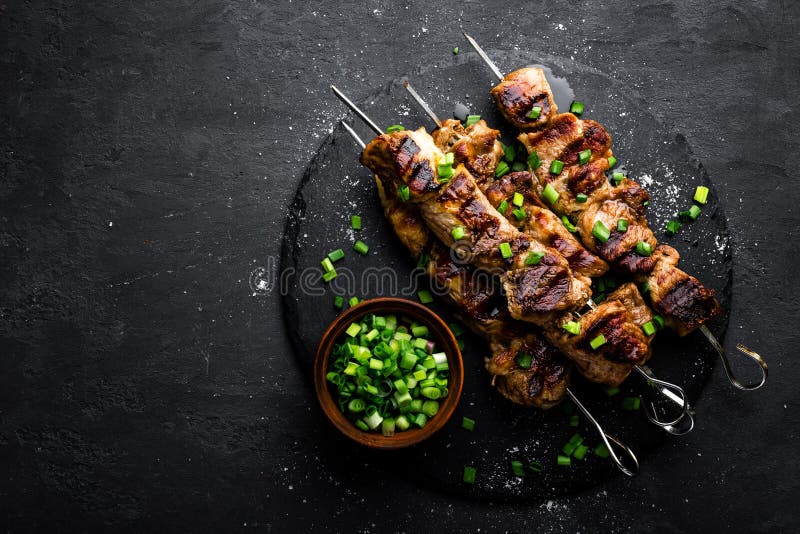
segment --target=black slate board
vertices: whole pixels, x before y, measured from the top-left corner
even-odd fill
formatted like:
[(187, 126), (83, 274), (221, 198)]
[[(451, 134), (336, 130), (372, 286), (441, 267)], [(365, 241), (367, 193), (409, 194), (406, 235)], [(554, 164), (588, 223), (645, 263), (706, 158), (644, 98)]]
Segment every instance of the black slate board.
[[(320, 428), (320, 441), (329, 454), (322, 459), (343, 472), (354, 467), (374, 470), (376, 477), (401, 476), (447, 492), (494, 500), (539, 499), (571, 493), (603, 482), (618, 473), (610, 462), (592, 457), (567, 469), (554, 466), (556, 453), (574, 431), (562, 407), (546, 412), (527, 410), (511, 404), (492, 389), (482, 363), (488, 348), (478, 337), (466, 335), (464, 395), (452, 421), (429, 441), (406, 451), (374, 453), (350, 444), (331, 427)], [(314, 351), (322, 332), (337, 314), (331, 303), (335, 294), (365, 298), (402, 294), (414, 299), (416, 285), (423, 279), (383, 218), (370, 173), (358, 163), (359, 148), (340, 126), (335, 128), (308, 166), (291, 207), (283, 242), (281, 265), (284, 314), (298, 360), (309, 377)], [(694, 160), (684, 139), (661, 124), (635, 92), (599, 71), (553, 57), (530, 58), (512, 51), (501, 57), (503, 64), (520, 65), (542, 62), (552, 67), (557, 75), (568, 77), (577, 98), (587, 103), (584, 117), (599, 120), (614, 136), (614, 152), (633, 177), (646, 185), (652, 196), (648, 217), (657, 237), (676, 247), (682, 254), (682, 267), (716, 290), (725, 309), (730, 301), (731, 259), (727, 224), (713, 187), (701, 165)], [(409, 79), (439, 115), (446, 118), (457, 103), (463, 103), (497, 127), (504, 125), (487, 94), (494, 81), (484, 65), (456, 58), (456, 63), (422, 69)], [(576, 380), (575, 390), (606, 428), (634, 448), (644, 468), (658, 457), (648, 455), (669, 436), (646, 421), (642, 413), (623, 412), (619, 407), (620, 397), (642, 391), (645, 385), (631, 377), (618, 397), (607, 398), (599, 387)], [(660, 377), (683, 385), (695, 405), (716, 357), (699, 333), (680, 339), (670, 333), (659, 333), (651, 365)], [(432, 126), (396, 80), (373, 93), (361, 106), (379, 124), (403, 123), (406, 127)], [(689, 206), (696, 185), (710, 186), (710, 199), (697, 222), (684, 226), (676, 237), (664, 238), (664, 223)], [(342, 247), (348, 256), (336, 266), (339, 275), (329, 286), (319, 281), (320, 261), (328, 251)], [(510, 472), (509, 463), (512, 459), (541, 461), (545, 466), (543, 474), (517, 479)], [(464, 464), (478, 467), (478, 481), (473, 487), (460, 482)], [(727, 311), (710, 326), (716, 335), (722, 339), (728, 318)], [(362, 257), (351, 250), (355, 238), (370, 244), (369, 256)], [(362, 214), (365, 229), (353, 233), (348, 222), (350, 214)], [(473, 434), (460, 428), (462, 414), (478, 420)], [(582, 420), (578, 431), (593, 445), (599, 442), (594, 433)], [(396, 273), (396, 283), (390, 287), (376, 282), (390, 273)], [(434, 303), (435, 310), (449, 319), (448, 310)], [(365, 139), (371, 138), (366, 128), (355, 124)], [(504, 141), (514, 138), (511, 130), (504, 132)]]

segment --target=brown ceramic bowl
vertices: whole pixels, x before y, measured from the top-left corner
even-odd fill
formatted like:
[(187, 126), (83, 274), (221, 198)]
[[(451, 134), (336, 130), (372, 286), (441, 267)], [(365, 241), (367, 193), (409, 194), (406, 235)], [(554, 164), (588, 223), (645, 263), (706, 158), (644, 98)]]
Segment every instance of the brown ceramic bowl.
[[(378, 298), (365, 301), (345, 311), (331, 324), (323, 335), (317, 350), (313, 370), (316, 394), (323, 410), (332, 423), (345, 435), (363, 445), (378, 449), (394, 449), (406, 447), (421, 442), (442, 428), (452, 415), (460, 399), (463, 385), (463, 363), (461, 354), (454, 336), (442, 319), (426, 307), (410, 300), (398, 298)], [(447, 355), (449, 368), (448, 395), (442, 401), (438, 413), (430, 419), (423, 428), (411, 428), (388, 437), (378, 432), (365, 432), (356, 427), (340, 410), (335, 400), (336, 390), (331, 388), (326, 378), (330, 354), (334, 346), (342, 337), (348, 326), (368, 313), (379, 314), (394, 314), (405, 316), (427, 326), (430, 334), (430, 339)]]

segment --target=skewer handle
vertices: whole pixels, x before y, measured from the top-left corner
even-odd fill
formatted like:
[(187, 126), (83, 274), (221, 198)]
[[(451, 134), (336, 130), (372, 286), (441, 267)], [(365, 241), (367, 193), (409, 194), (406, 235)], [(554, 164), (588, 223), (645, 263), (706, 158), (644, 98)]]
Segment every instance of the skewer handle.
[(365, 143), (351, 127), (343, 120), (339, 121), (345, 129), (362, 149), (366, 147)]
[[(592, 424), (596, 429), (602, 440), (609, 452), (612, 460), (620, 471), (629, 476), (634, 476), (638, 473), (639, 467), (638, 460), (632, 450), (620, 440), (606, 433), (600, 424), (584, 406), (568, 387), (566, 392), (572, 401)], [(617, 454), (615, 446), (626, 456), (631, 465), (630, 467), (623, 462)]]
[(498, 78), (501, 81), (505, 78), (498, 68), (485, 52), (478, 44), (474, 39), (465, 32), (462, 33), (472, 47), (478, 54), (481, 58), (489, 67)]
[(339, 99), (350, 109), (355, 113), (378, 135), (381, 135), (385, 132), (380, 128), (358, 107), (334, 85), (329, 86)]
[(650, 400), (644, 402), (646, 417), (654, 424), (663, 428), (668, 432), (677, 435), (682, 435), (688, 433), (694, 425), (693, 421), (688, 431), (685, 425), (677, 426), (686, 416), (692, 417), (689, 413), (690, 407), (684, 390), (678, 385), (656, 378), (651, 370), (645, 366), (635, 366), (634, 368), (637, 372), (648, 384), (653, 392), (658, 394), (672, 403), (680, 407), (680, 411), (676, 418), (669, 421), (663, 421), (658, 415), (655, 408), (655, 403)]
[(765, 384), (768, 377), (768, 366), (761, 356), (756, 352), (740, 343), (736, 345), (737, 350), (757, 363), (759, 366), (761, 374), (761, 378), (759, 382), (744, 384), (736, 378), (724, 348), (716, 338), (706, 326), (702, 325), (700, 330), (716, 350), (721, 358), (724, 370), (728, 379), (733, 386), (741, 390), (751, 391), (759, 389)]
[(434, 122), (438, 127), (442, 127), (442, 122), (436, 114), (430, 107), (421, 97), (411, 85), (408, 81), (404, 81), (404, 86), (405, 88), (417, 103)]

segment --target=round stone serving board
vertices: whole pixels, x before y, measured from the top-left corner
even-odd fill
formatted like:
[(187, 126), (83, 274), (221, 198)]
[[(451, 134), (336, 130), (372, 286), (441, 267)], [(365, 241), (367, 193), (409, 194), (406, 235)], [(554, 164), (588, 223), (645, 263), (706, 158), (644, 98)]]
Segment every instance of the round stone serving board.
[[(556, 466), (556, 455), (574, 432), (579, 432), (592, 447), (600, 440), (582, 417), (578, 429), (569, 426), (569, 414), (563, 405), (546, 412), (519, 407), (505, 400), (492, 387), (482, 362), (489, 349), (479, 337), (466, 333), (464, 354), (465, 376), (463, 397), (452, 420), (436, 435), (420, 445), (401, 451), (368, 451), (347, 440), (327, 423), (319, 429), (319, 458), (346, 478), (371, 477), (390, 485), (393, 478), (405, 478), (443, 492), (496, 501), (535, 500), (555, 497), (592, 487), (620, 474), (610, 461), (591, 455), (567, 468)], [(424, 287), (424, 277), (412, 273), (415, 265), (384, 220), (371, 173), (358, 162), (360, 149), (341, 126), (337, 126), (308, 165), (289, 211), (281, 254), (281, 286), (285, 319), (299, 366), (309, 377), (309, 397), (313, 397), (311, 374), (314, 351), (322, 333), (338, 312), (332, 305), (335, 294), (360, 297), (399, 296), (415, 299), (417, 285)], [(489, 51), (502, 70), (532, 64), (548, 64), (556, 75), (567, 78), (577, 98), (587, 105), (583, 117), (598, 120), (613, 134), (613, 151), (632, 177), (643, 183), (651, 194), (648, 218), (658, 238), (680, 250), (682, 268), (715, 289), (726, 311), (709, 326), (721, 339), (727, 326), (732, 269), (727, 221), (705, 170), (692, 156), (684, 138), (660, 123), (637, 93), (603, 72), (561, 58), (526, 55), (519, 52)], [(506, 128), (488, 93), (496, 80), (475, 55), (462, 53), (437, 65), (424, 68), (407, 78), (442, 118), (450, 117), (459, 102), (500, 130)], [(660, 458), (654, 452), (666, 439), (676, 439), (648, 422), (643, 413), (621, 410), (622, 397), (635, 395), (646, 387), (638, 377), (632, 375), (618, 395), (609, 398), (599, 387), (576, 378), (573, 389), (610, 433), (624, 440), (637, 454), (643, 469)], [(699, 332), (681, 339), (669, 332), (660, 332), (654, 342), (654, 355), (650, 364), (659, 377), (683, 385), (695, 405), (717, 357)], [(363, 99), (368, 90), (348, 80), (332, 80), (382, 126), (398, 123), (410, 128), (434, 126), (408, 96), (399, 80), (390, 81)], [(691, 206), (695, 186), (703, 184), (712, 190), (697, 222), (683, 225), (676, 237), (664, 237), (665, 222)], [(336, 264), (339, 276), (328, 285), (319, 280), (321, 259), (335, 248), (343, 248), (347, 257)], [(510, 460), (539, 461), (545, 470), (521, 479), (511, 474)], [(342, 114), (367, 141), (373, 135), (342, 106)], [(476, 484), (468, 485), (461, 480), (464, 465), (477, 467)], [(356, 238), (370, 245), (368, 256), (361, 256), (351, 249)], [(349, 216), (362, 215), (363, 230), (351, 231)], [(477, 421), (473, 433), (461, 428), (462, 415)], [(453, 317), (441, 303), (432, 307), (449, 322)], [(505, 129), (503, 140), (513, 140), (513, 132)], [(339, 105), (332, 95), (329, 105)]]

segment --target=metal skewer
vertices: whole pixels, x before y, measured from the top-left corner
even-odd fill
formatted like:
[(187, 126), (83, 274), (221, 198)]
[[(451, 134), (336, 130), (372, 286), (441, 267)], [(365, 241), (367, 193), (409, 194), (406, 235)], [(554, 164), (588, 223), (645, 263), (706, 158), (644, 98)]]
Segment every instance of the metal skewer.
[[(659, 418), (656, 409), (656, 402), (649, 400), (644, 403), (646, 416), (652, 423), (663, 428), (668, 432), (677, 435), (682, 435), (689, 432), (694, 426), (693, 420), (688, 424), (677, 425), (686, 417), (692, 418), (689, 405), (684, 390), (678, 385), (661, 380), (655, 377), (653, 372), (648, 368), (644, 369), (636, 365), (635, 370), (645, 379), (646, 383), (653, 391), (662, 395), (668, 400), (678, 405), (680, 411), (672, 420), (664, 421)], [(412, 86), (405, 80), (404, 86), (411, 96), (434, 122), (441, 128), (442, 123), (434, 111)], [(595, 310), (598, 305), (590, 298), (585, 304), (590, 308)], [(581, 314), (576, 313), (579, 317)]]
[[(635, 454), (626, 444), (617, 438), (607, 433), (600, 424), (583, 404), (577, 398), (570, 388), (566, 388), (566, 393), (579, 409), (595, 428), (610, 454), (612, 460), (620, 471), (629, 476), (633, 476), (638, 472), (639, 464)], [(366, 146), (364, 142), (346, 122), (341, 121), (342, 125), (353, 138), (357, 144), (363, 148)], [(346, 98), (341, 98), (360, 117), (366, 117), (366, 115)], [(366, 122), (376, 131), (380, 131), (380, 128), (371, 121)], [(336, 94), (345, 97), (339, 90), (331, 86)], [(621, 456), (627, 456), (629, 465), (622, 461)], [(615, 447), (620, 451), (619, 455)]]
[[(700, 330), (715, 349), (721, 358), (726, 375), (730, 383), (735, 387), (742, 390), (750, 391), (759, 389), (765, 384), (768, 377), (768, 366), (761, 356), (756, 352), (740, 343), (736, 345), (737, 350), (758, 364), (761, 377), (760, 381), (745, 384), (740, 381), (733, 372), (732, 367), (722, 345), (705, 325), (701, 325)], [(505, 78), (498, 68), (474, 39), (465, 32), (462, 32), (469, 43), (486, 64), (498, 78), (501, 82)]]

